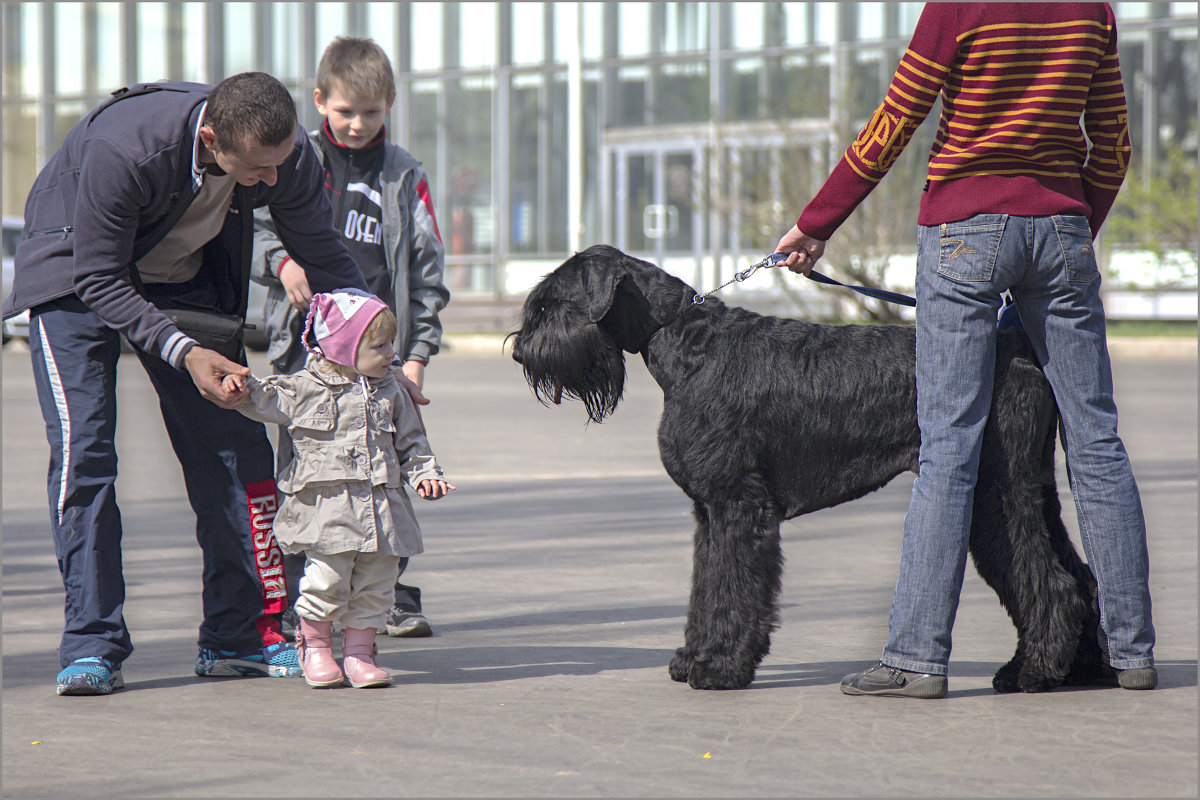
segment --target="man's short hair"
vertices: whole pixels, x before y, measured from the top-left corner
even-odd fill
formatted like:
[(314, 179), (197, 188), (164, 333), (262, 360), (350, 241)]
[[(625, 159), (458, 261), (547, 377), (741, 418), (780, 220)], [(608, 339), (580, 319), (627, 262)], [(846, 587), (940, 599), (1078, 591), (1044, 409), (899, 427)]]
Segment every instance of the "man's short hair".
[(268, 147), (276, 147), (295, 137), (298, 123), (294, 99), (284, 85), (270, 75), (260, 72), (243, 72), (227, 78), (215, 86), (209, 95), (203, 123), (212, 129), (217, 146), (222, 150), (241, 153), (249, 145), (255, 143)]
[(374, 41), (368, 38), (340, 36), (334, 39), (326, 48), (318, 66), (316, 85), (327, 100), (332, 91), (338, 88), (349, 97), (360, 100), (385, 99), (389, 104), (394, 100), (396, 92), (394, 76), (391, 63), (383, 49)]

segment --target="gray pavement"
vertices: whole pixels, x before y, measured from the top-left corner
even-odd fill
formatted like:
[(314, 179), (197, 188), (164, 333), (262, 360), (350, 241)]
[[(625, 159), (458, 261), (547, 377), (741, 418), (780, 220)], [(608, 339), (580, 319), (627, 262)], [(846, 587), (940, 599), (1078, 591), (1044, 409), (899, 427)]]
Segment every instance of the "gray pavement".
[(426, 418), (433, 446), (460, 490), (445, 501), (418, 504), (427, 549), (406, 575), (422, 588), (436, 635), (427, 639), (379, 639), (381, 663), (397, 677), (390, 689), (312, 691), (300, 679), (198, 679), (191, 672), (199, 614), (200, 556), (178, 466), (170, 452), (152, 391), (134, 357), (120, 365), (119, 494), (125, 525), (126, 612), (137, 650), (124, 666), (126, 688), (109, 697), (56, 697), (53, 688), (63, 597), (45, 512), (46, 446), (26, 354), (10, 347), (3, 354), (3, 792), (5, 796), (128, 797), (710, 797), (1195, 797), (1197, 793), (1197, 358), (1146, 356), (1124, 347), (1114, 362), (1123, 430), (1141, 486), (1149, 523), (1160, 688), (1153, 692), (1089, 689), (1026, 696), (993, 694), (989, 679), (1015, 648), (1014, 630), (989, 589), (969, 570), (958, 616), (948, 699), (933, 702), (845, 697), (836, 688), (841, 675), (873, 662), (883, 644), (910, 477), (862, 500), (786, 523), (782, 626), (752, 688), (742, 692), (698, 692), (669, 680), (665, 664), (681, 641), (689, 574), (691, 521), (688, 503), (660, 466), (653, 438), (662, 398), (639, 361), (631, 361), (626, 399), (609, 423), (588, 426), (578, 403), (550, 409), (537, 404), (497, 339), (475, 339), (436, 358), (428, 373)]

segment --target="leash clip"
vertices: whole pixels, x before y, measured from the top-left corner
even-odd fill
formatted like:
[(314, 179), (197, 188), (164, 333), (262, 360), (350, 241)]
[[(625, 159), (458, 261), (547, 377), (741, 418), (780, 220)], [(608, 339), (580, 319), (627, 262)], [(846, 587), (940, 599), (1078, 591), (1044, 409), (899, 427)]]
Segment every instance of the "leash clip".
[(760, 261), (760, 262), (753, 264), (745, 269), (734, 274), (734, 280), (737, 282), (742, 282), (748, 279), (757, 271), (765, 265), (764, 261)]
[(743, 282), (749, 278), (760, 269), (774, 267), (786, 260), (787, 256), (781, 253), (774, 253), (767, 256), (760, 261), (735, 274), (734, 280), (738, 282)]
[(741, 271), (735, 273), (732, 279), (705, 294), (696, 294), (692, 301), (693, 305), (699, 305), (704, 303), (707, 296), (715, 293), (734, 282), (744, 282), (760, 269), (774, 267), (786, 260), (787, 255), (779, 253), (773, 253)]
[(734, 281), (741, 282), (752, 275), (759, 270), (768, 269), (774, 266), (778, 266), (787, 260), (787, 255), (783, 253), (771, 253), (768, 257), (763, 259), (756, 264), (752, 264), (733, 276)]

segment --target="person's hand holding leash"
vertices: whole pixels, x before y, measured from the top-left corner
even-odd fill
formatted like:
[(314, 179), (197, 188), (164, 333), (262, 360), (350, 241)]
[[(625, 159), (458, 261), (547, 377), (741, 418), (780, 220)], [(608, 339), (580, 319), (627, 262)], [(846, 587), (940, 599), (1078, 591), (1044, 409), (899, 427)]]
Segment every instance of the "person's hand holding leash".
[(788, 254), (787, 260), (783, 263), (790, 271), (807, 276), (824, 253), (825, 241), (816, 239), (802, 232), (796, 225), (779, 240), (774, 252)]

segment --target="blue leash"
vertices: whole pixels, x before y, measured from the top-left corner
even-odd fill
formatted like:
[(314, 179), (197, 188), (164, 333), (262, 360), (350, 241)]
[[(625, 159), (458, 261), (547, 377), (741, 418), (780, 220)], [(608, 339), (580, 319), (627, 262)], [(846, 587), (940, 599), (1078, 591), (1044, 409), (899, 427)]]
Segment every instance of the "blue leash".
[[(914, 298), (906, 295), (876, 288), (844, 284), (815, 271), (810, 271), (807, 277), (816, 282), (843, 287), (880, 300), (910, 307), (916, 307), (916, 302)], [(693, 304), (702, 304), (707, 296), (713, 294), (731, 283), (745, 281), (759, 269), (776, 267), (786, 260), (787, 254), (773, 253), (742, 271), (736, 273), (732, 279), (703, 295), (694, 295)], [(1011, 295), (1006, 292), (1003, 305), (998, 317), (997, 326), (1000, 330), (1022, 327), (1021, 319)]]
[[(906, 295), (872, 287), (845, 284), (815, 271), (811, 271), (806, 277), (819, 283), (844, 287), (873, 298), (905, 306), (915, 307), (916, 303), (914, 298)], [(746, 280), (760, 268), (770, 268), (778, 266), (787, 259), (787, 255), (780, 253), (774, 253), (769, 255), (762, 260), (735, 274), (734, 278), (704, 295), (696, 295), (693, 299), (694, 304), (703, 303), (706, 296), (714, 293), (734, 282), (741, 282)]]
[[(888, 302), (911, 307), (915, 307), (916, 303), (915, 298), (906, 295), (872, 287), (861, 286), (844, 284), (815, 271), (810, 271), (807, 276), (810, 280), (829, 285), (839, 286), (850, 289), (864, 295)], [(786, 260), (788, 256), (780, 253), (775, 253), (766, 257), (765, 266), (774, 267)]]

